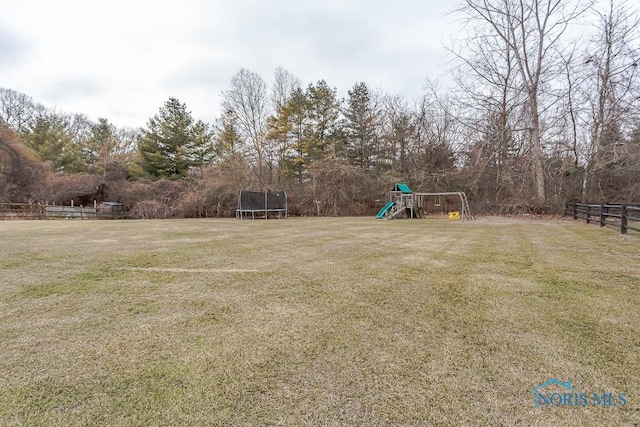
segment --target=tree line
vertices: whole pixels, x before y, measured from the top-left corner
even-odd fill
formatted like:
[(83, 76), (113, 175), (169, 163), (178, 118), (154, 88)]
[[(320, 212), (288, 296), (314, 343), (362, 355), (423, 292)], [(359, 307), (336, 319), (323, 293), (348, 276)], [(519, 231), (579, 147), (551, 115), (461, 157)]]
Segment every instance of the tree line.
[(637, 74), (640, 57), (638, 9), (626, 2), (610, 0), (605, 4), (560, 0), (464, 0), (456, 11), (467, 29), (448, 47), (453, 58), (449, 82), (427, 82), (421, 98), (414, 100), (372, 89), (364, 82), (356, 82), (342, 99), (325, 79), (303, 85), (295, 75), (279, 67), (273, 74), (271, 86), (256, 72), (240, 69), (223, 93), (222, 112), (211, 124), (194, 119), (186, 104), (171, 96), (140, 129), (118, 129), (104, 117), (93, 123), (85, 115), (62, 113), (43, 107), (24, 94), (0, 87), (1, 167), (0, 201), (41, 201), (64, 197), (117, 197), (140, 216), (193, 216), (232, 215), (238, 189), (287, 189), (294, 213), (313, 215), (348, 215), (372, 213), (394, 181), (401, 180), (422, 191), (465, 191), (476, 211), (495, 213), (560, 211), (565, 200), (597, 201), (640, 200), (640, 81)]

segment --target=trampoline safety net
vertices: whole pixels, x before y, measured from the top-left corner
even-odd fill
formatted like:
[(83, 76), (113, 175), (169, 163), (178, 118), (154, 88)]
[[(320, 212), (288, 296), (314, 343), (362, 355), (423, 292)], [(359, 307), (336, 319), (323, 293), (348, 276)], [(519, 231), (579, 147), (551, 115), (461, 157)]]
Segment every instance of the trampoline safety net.
[(247, 191), (242, 190), (238, 194), (238, 207), (236, 211), (236, 218), (241, 219), (246, 217), (257, 218), (269, 218), (269, 216), (280, 218), (287, 216), (287, 200), (285, 191), (272, 192), (268, 191), (261, 192)]

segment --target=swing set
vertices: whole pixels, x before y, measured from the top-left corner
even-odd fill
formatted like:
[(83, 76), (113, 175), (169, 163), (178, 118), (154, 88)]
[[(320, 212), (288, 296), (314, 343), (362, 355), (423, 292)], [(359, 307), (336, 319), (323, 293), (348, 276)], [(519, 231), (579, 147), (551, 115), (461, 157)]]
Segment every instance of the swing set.
[(443, 192), (421, 193), (413, 193), (406, 183), (396, 183), (394, 187), (390, 192), (390, 199), (376, 215), (376, 219), (390, 219), (401, 216), (403, 214), (408, 218), (422, 218), (432, 214), (438, 213), (442, 215), (448, 214), (449, 219), (454, 220), (471, 220), (476, 218), (471, 213), (465, 192)]

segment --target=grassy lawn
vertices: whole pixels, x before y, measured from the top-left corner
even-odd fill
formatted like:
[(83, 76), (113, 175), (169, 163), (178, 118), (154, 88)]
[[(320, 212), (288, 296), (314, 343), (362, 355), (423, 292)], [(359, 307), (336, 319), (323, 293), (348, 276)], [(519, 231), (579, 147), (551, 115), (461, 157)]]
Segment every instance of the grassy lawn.
[[(370, 218), (291, 218), (286, 220), (6, 221), (0, 223), (0, 425), (596, 425), (640, 425), (640, 235), (621, 236), (617, 231), (570, 221), (534, 221), (491, 218), (465, 223), (437, 219), (384, 221)], [(534, 406), (532, 388), (552, 378), (573, 383), (572, 393), (625, 393), (625, 406)], [(552, 384), (546, 392), (566, 392)]]

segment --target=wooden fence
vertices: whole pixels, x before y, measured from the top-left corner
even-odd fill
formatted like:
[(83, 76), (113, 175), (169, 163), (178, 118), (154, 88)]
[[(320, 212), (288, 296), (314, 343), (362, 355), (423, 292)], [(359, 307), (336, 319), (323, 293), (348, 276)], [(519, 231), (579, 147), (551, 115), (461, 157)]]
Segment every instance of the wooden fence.
[(84, 219), (94, 219), (98, 218), (105, 219), (118, 219), (123, 217), (122, 212), (114, 210), (111, 206), (103, 206), (99, 205), (95, 207), (69, 206), (57, 205), (29, 204), (5, 203), (0, 203), (0, 219), (51, 219), (56, 218), (71, 219), (75, 218)]
[(630, 230), (640, 232), (640, 203), (614, 204), (605, 203), (597, 204), (585, 204), (581, 203), (567, 202), (565, 206), (565, 215), (571, 215), (574, 220), (585, 220), (587, 224), (598, 224), (602, 227), (609, 225), (620, 229), (621, 234), (626, 234)]

